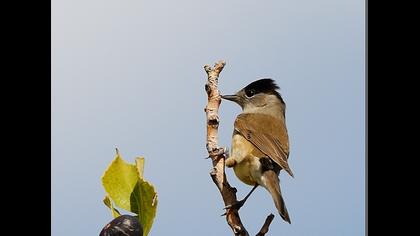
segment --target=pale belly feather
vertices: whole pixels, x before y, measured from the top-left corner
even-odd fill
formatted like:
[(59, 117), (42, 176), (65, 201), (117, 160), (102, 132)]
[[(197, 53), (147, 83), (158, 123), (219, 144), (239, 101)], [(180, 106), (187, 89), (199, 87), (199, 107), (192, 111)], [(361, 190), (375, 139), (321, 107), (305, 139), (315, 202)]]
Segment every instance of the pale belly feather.
[(255, 148), (251, 143), (242, 136), (238, 134), (234, 134), (232, 141), (232, 149), (231, 156), (236, 162), (235, 166), (233, 167), (235, 175), (244, 183), (250, 185), (255, 185), (256, 183), (261, 184), (261, 164), (258, 157), (254, 156)]

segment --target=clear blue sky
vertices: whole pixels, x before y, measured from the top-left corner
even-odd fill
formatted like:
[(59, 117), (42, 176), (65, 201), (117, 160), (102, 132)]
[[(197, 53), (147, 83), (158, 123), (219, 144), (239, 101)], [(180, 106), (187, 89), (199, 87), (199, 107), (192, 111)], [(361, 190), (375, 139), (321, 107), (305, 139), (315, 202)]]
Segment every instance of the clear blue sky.
[[(291, 151), (289, 163), (295, 175), (294, 180), (282, 172), (280, 176), (282, 189), (292, 222), (289, 226), (277, 213), (268, 235), (334, 235), (347, 236), (364, 235), (365, 223), (365, 19), (365, 3), (361, 0), (274, 0), (270, 1), (230, 0), (199, 1), (195, 0), (52, 0), (52, 232), (53, 236), (96, 235), (111, 218), (111, 214), (102, 202), (104, 191), (100, 181), (102, 173), (114, 157), (114, 148), (118, 147), (125, 160), (132, 162), (137, 155), (146, 157), (145, 177), (155, 185), (159, 194), (158, 214), (150, 235), (230, 235), (231, 231), (222, 215), (224, 206), (217, 189), (208, 174), (211, 168), (205, 148), (205, 114), (203, 110), (206, 104), (204, 64), (223, 59), (228, 63), (220, 77), (221, 93), (233, 93), (250, 82), (263, 77), (270, 77), (276, 80), (287, 105), (287, 122), (290, 138)], [(277, 212), (265, 189), (259, 188), (240, 211), (244, 223), (250, 233), (255, 234), (268, 214)], [(240, 111), (240, 106), (224, 101), (220, 109), (220, 146), (229, 146), (234, 118)], [(252, 188), (238, 181), (229, 168), (227, 175), (231, 184), (237, 187), (240, 199)]]

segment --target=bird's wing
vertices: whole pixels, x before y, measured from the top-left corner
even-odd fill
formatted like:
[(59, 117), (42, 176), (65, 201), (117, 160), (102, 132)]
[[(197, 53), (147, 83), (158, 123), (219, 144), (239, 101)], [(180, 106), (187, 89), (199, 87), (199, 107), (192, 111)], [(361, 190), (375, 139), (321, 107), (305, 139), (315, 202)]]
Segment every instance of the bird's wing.
[(275, 118), (273, 116), (262, 114), (246, 113), (238, 116), (235, 121), (235, 130), (239, 133), (254, 145), (262, 152), (269, 157), (293, 177), (293, 174), (288, 164), (289, 148), (288, 135), (284, 120)]

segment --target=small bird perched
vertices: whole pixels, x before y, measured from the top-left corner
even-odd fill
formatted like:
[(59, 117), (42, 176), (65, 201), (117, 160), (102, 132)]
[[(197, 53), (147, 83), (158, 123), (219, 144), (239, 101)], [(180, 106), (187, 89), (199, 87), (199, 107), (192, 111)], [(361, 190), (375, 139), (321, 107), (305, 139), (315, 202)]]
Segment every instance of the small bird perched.
[(255, 186), (243, 200), (239, 201), (234, 205), (228, 206), (225, 208), (235, 207), (240, 208), (255, 189), (260, 185), (268, 190), (281, 217), (290, 224), (290, 218), (281, 193), (278, 176), (281, 169), (283, 169), (293, 177), (293, 174), (288, 164), (289, 148), (288, 134), (285, 122), (285, 104), (281, 96), (276, 90), (279, 88), (272, 79), (260, 79), (248, 85), (233, 95), (223, 95), (220, 97), (234, 102), (240, 105), (242, 109), (242, 113), (238, 115), (235, 121), (232, 142), (230, 157), (227, 158), (225, 163), (227, 167), (233, 167), (234, 173), (240, 180), (246, 184)]

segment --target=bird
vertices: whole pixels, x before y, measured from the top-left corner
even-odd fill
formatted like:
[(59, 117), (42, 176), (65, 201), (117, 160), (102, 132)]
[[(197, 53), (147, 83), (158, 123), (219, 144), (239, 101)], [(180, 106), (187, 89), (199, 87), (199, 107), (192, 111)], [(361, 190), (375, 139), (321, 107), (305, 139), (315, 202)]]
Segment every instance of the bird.
[(225, 161), (225, 166), (229, 168), (233, 168), (235, 174), (239, 180), (248, 185), (254, 186), (244, 199), (233, 204), (225, 207), (225, 209), (236, 207), (239, 209), (258, 186), (262, 186), (271, 194), (274, 204), (283, 220), (291, 224), (291, 220), (281, 193), (279, 178), (280, 170), (285, 170), (291, 177), (295, 177), (288, 163), (289, 151), (289, 139), (287, 130), (285, 113), (286, 105), (282, 97), (278, 91), (279, 87), (272, 78), (263, 78), (249, 84), (233, 95), (221, 95), (221, 98), (235, 102), (242, 108), (242, 111), (236, 118), (232, 137), (231, 150)]

